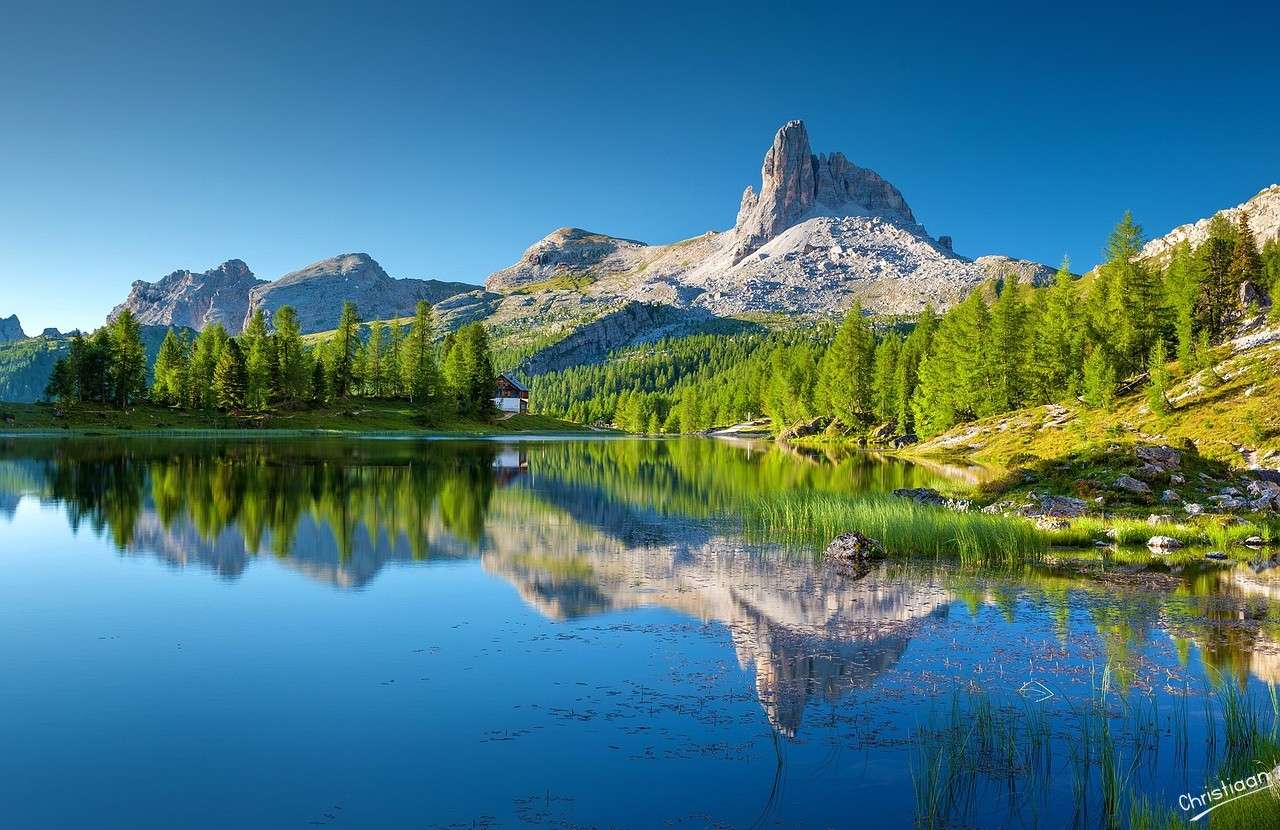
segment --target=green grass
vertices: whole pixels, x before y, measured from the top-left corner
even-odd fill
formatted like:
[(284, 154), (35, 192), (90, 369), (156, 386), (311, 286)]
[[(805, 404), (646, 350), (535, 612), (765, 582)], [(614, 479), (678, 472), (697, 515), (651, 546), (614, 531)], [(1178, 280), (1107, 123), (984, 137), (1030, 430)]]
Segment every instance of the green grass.
[(1024, 519), (956, 511), (921, 505), (906, 499), (891, 497), (854, 497), (837, 494), (790, 492), (760, 497), (747, 504), (743, 518), (749, 531), (784, 536), (795, 542), (821, 549), (842, 532), (858, 531), (880, 542), (891, 555), (932, 555), (976, 564), (997, 563), (1012, 564), (1043, 556), (1048, 546), (1045, 535)]
[(1112, 541), (1121, 546), (1145, 546), (1148, 540), (1155, 536), (1166, 536), (1176, 539), (1185, 546), (1213, 546), (1229, 552), (1231, 548), (1240, 548), (1244, 540), (1252, 536), (1261, 536), (1268, 545), (1276, 542), (1278, 529), (1273, 520), (1260, 517), (1256, 520), (1229, 524), (1216, 516), (1207, 516), (1183, 522), (1161, 522), (1151, 526), (1146, 521), (1121, 517), (1109, 519), (1094, 517), (1084, 517), (1072, 520), (1067, 528), (1043, 531), (1048, 543), (1055, 546), (1078, 547), (1091, 545), (1095, 541)]
[(402, 401), (353, 400), (341, 405), (311, 410), (288, 410), (238, 416), (215, 413), (181, 411), (148, 404), (139, 405), (125, 410), (99, 405), (84, 405), (70, 408), (60, 417), (55, 406), (43, 404), (0, 404), (0, 432), (39, 432), (62, 431), (85, 432), (152, 432), (163, 433), (206, 430), (317, 432), (444, 434), (495, 435), (531, 433), (586, 433), (591, 431), (582, 426), (543, 415), (523, 414), (493, 421), (460, 419), (424, 421), (414, 406)]

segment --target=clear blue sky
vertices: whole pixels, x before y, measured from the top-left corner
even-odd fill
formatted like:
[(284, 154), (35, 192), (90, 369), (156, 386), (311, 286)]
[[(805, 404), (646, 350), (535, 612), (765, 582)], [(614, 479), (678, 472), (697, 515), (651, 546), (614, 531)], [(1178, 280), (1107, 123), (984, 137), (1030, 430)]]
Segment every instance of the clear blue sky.
[(1127, 207), (1153, 233), (1242, 201), (1280, 178), (1277, 31), (1280, 13), (1263, 5), (1063, 4), (1045, 13), (1023, 3), (1000, 7), (838, 3), (680, 7), (655, 4), (360, 4), (16, 3), (0, 2), (0, 317), (17, 311), (29, 332), (48, 325), (94, 327), (138, 278), (152, 280), (180, 267), (201, 271), (236, 256), (267, 279), (339, 252), (368, 251), (393, 275), (479, 281), (553, 228), (567, 224), (660, 243), (731, 225), (743, 187), (757, 184), (761, 159), (777, 127), (789, 118), (805, 118), (816, 151), (838, 150), (896, 183), (930, 232), (951, 234), (962, 254), (1006, 253), (1055, 263), (1067, 253), (1079, 268), (1094, 263), (1111, 225)]

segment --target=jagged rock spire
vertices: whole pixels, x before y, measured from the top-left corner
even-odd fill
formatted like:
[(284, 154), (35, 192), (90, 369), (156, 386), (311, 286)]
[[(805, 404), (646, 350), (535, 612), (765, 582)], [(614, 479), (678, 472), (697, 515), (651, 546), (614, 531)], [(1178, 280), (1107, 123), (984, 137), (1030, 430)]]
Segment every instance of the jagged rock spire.
[(758, 196), (750, 186), (744, 193), (733, 233), (732, 261), (736, 263), (749, 253), (793, 225), (812, 215), (887, 214), (914, 223), (914, 217), (900, 192), (876, 173), (851, 163), (842, 153), (813, 155), (804, 121), (794, 120), (786, 123), (776, 134), (772, 145), (765, 156), (761, 172), (762, 186)]

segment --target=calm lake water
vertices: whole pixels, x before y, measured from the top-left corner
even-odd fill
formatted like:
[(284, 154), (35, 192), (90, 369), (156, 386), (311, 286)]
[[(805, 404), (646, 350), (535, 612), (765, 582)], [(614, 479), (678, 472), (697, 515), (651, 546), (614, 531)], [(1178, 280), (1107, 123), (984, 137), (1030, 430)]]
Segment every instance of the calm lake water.
[(1234, 762), (1223, 702), (1243, 701), (1264, 733), (1275, 718), (1267, 685), (1280, 677), (1280, 583), (1266, 563), (1181, 568), (1072, 556), (1006, 571), (970, 571), (943, 561), (893, 561), (858, 577), (828, 568), (800, 543), (744, 535), (740, 514), (755, 498), (788, 489), (870, 492), (972, 479), (974, 472), (857, 455), (841, 459), (701, 439), (532, 441), (19, 439), (0, 439), (0, 820), (2, 828), (225, 828), (230, 827), (605, 828), (1094, 827), (1105, 824), (1109, 775), (1127, 814), (1134, 793), (1187, 818), (1176, 802)]

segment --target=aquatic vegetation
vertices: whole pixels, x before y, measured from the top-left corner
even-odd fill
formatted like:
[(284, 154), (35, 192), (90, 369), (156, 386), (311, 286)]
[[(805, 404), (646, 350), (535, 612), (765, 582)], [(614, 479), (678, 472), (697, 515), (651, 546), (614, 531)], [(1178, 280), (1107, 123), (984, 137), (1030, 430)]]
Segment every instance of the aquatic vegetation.
[(1276, 525), (1266, 520), (1228, 522), (1216, 517), (1184, 521), (1149, 523), (1145, 520), (1120, 517), (1082, 517), (1070, 521), (1066, 527), (1042, 531), (1050, 545), (1064, 547), (1079, 547), (1091, 545), (1096, 541), (1109, 541), (1121, 546), (1143, 547), (1152, 536), (1166, 536), (1177, 540), (1186, 546), (1209, 545), (1223, 549), (1240, 548), (1246, 538), (1259, 535), (1269, 544), (1278, 537)]
[(1024, 519), (956, 511), (923, 505), (902, 498), (869, 496), (857, 497), (826, 493), (790, 492), (757, 497), (746, 505), (743, 518), (748, 528), (758, 533), (779, 534), (795, 542), (821, 549), (832, 539), (842, 533), (856, 530), (881, 542), (888, 553), (896, 555), (928, 555), (958, 559), (963, 562), (977, 564), (1003, 563), (1013, 564), (1042, 556), (1048, 547), (1045, 535)]
[[(1032, 806), (1038, 793), (1051, 786), (1057, 771), (1052, 746), (1068, 746), (1075, 814), (1070, 826), (1156, 830), (1187, 827), (1191, 813), (1167, 791), (1156, 794), (1167, 782), (1153, 777), (1161, 751), (1171, 741), (1177, 768), (1188, 769), (1189, 689), (1176, 702), (1164, 723), (1154, 694), (1138, 694), (1107, 664), (1091, 675), (1088, 695), (1065, 699), (1066, 717), (1025, 700), (1007, 702), (980, 687), (952, 693), (947, 711), (913, 732), (912, 776), (919, 828), (969, 826), (985, 798), (999, 796), (1014, 810)], [(1280, 726), (1280, 703), (1270, 706), (1228, 677), (1208, 668), (1210, 683), (1204, 696), (1206, 781), (1188, 786), (1210, 789), (1273, 770), (1280, 759), (1280, 746), (1272, 735)], [(1210, 812), (1205, 826), (1216, 828), (1252, 828), (1280, 826), (1280, 786), (1221, 803)], [(1217, 761), (1219, 727), (1227, 736), (1224, 757)]]

